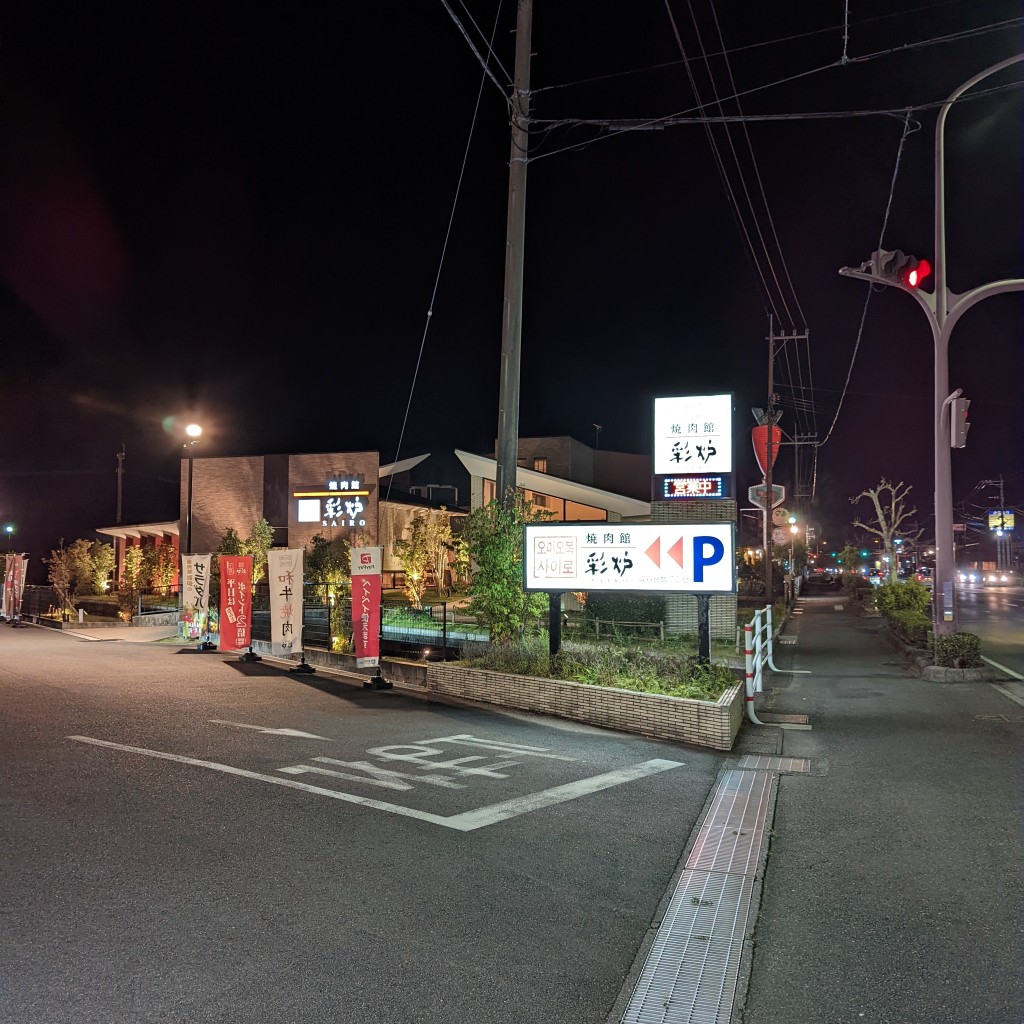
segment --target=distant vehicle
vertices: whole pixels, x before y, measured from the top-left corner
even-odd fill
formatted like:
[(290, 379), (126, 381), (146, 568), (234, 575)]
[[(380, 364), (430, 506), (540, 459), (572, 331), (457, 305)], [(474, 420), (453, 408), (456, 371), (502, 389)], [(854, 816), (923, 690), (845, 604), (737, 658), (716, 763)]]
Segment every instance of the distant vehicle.
[(1009, 571), (986, 571), (981, 574), (983, 583), (987, 586), (1011, 586), (1016, 584), (1016, 579), (1013, 573)]
[(869, 583), (875, 586), (879, 586), (885, 583), (886, 575), (883, 570), (875, 569), (870, 569), (867, 576)]
[(927, 589), (934, 589), (934, 576), (931, 568), (921, 568), (916, 572), (915, 577), (918, 581), (922, 583)]

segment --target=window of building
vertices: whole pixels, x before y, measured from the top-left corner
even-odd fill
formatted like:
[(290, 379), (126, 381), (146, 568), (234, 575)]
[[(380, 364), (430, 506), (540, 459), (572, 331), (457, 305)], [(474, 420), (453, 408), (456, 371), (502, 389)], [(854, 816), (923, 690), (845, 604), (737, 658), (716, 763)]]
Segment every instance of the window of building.
[(548, 461), (546, 457), (534, 457), (533, 462), (533, 467), (534, 471), (542, 473), (548, 473)]

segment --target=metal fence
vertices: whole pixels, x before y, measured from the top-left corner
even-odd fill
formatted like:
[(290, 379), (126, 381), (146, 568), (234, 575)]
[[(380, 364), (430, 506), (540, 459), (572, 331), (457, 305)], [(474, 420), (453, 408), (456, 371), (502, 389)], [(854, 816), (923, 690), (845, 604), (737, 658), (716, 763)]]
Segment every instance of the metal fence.
[[(388, 595), (382, 603), (380, 636), (383, 652), (420, 658), (445, 657), (456, 654), (469, 644), (488, 640), (487, 632), (478, 626), (475, 619), (447, 602), (440, 602), (417, 609), (405, 600)], [(328, 650), (351, 650), (353, 629), (350, 592), (347, 587), (330, 584), (305, 582), (303, 586), (302, 634), (304, 647)], [(255, 641), (271, 642), (270, 590), (265, 582), (254, 587), (253, 595), (252, 635)]]

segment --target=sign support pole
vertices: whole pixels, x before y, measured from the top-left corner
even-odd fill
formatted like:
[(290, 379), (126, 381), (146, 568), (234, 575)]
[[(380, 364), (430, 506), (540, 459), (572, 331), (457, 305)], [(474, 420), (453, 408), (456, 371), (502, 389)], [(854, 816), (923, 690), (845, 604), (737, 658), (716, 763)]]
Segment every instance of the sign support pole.
[(561, 627), (562, 623), (561, 614), (561, 592), (549, 592), (548, 622), (549, 626), (549, 654), (552, 658), (559, 653), (561, 642)]
[(696, 594), (697, 610), (698, 642), (698, 660), (702, 663), (709, 663), (711, 659), (710, 648), (710, 594)]

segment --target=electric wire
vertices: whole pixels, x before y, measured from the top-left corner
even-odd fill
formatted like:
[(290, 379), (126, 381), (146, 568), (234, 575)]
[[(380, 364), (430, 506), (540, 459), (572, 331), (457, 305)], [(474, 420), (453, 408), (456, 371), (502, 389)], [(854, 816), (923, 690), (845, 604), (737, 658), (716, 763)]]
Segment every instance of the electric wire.
[[(831, 437), (840, 416), (862, 338), (867, 313), (874, 287), (869, 285), (865, 299), (853, 350), (844, 385), (837, 406), (834, 418), (825, 436), (817, 445), (819, 449), (825, 445)], [(899, 144), (891, 180), (889, 194), (879, 238), (878, 248), (881, 249), (892, 205), (902, 155), (907, 137), (919, 128), (911, 128), (912, 121), (908, 110)]]
[[(539, 93), (587, 85), (607, 80), (658, 71), (679, 65), (683, 61), (673, 60), (637, 68), (628, 69), (540, 87), (533, 91)], [(767, 40), (761, 40), (706, 55), (702, 58), (693, 57), (692, 60), (707, 59), (769, 47), (831, 33), (845, 26), (831, 25), (826, 27)], [(942, 7), (965, 2), (965, 0), (946, 0), (940, 3), (923, 5), (856, 21), (851, 24), (858, 27), (893, 18), (907, 16), (924, 11), (929, 11)], [(965, 30), (962, 34), (966, 37), (1014, 24), (1023, 19), (1015, 19), (990, 26), (982, 26), (976, 29)], [(955, 38), (959, 33), (946, 37), (938, 37), (939, 41)]]
[[(704, 126), (706, 135), (716, 167), (722, 180), (731, 212), (746, 243), (748, 257), (752, 257), (755, 270), (761, 279), (765, 297), (771, 306), (771, 310), (765, 309), (778, 317), (778, 312), (772, 303), (773, 297), (764, 276), (762, 267), (756, 258), (754, 246), (740, 211), (738, 202), (710, 124), (706, 120)], [(683, 65), (691, 87), (701, 109), (705, 106), (700, 100), (700, 92), (675, 19), (667, 0), (664, 0), (666, 10), (678, 48), (683, 58)]]
[[(511, 108), (511, 100), (504, 87), (498, 80), (470, 37), (468, 32), (450, 5), (447, 0), (441, 0), (441, 3), (463, 36), (466, 42), (482, 67), (485, 77), (490, 79), (500, 92), (505, 103)], [(489, 52), (493, 52), (491, 47), (493, 36), (489, 45)]]
[[(397, 464), (400, 455), (430, 326), (435, 302), (458, 204), (485, 84), (488, 78), (494, 79), (485, 65), (479, 86), (470, 127), (459, 171), (455, 192), (442, 246), (436, 274), (426, 316), (407, 401), (396, 447), (395, 461)], [(492, 47), (501, 12), (501, 4), (500, 0), (488, 49), (492, 53)], [(388, 480), (388, 487), (385, 500), (390, 496), (393, 479), (393, 473)]]

